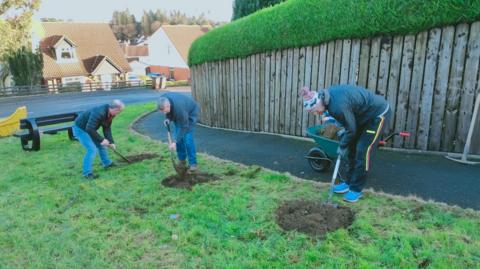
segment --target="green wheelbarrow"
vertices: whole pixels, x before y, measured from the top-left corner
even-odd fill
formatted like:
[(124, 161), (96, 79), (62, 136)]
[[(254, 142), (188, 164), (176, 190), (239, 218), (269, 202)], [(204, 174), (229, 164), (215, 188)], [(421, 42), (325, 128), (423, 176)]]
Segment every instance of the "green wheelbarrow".
[(312, 138), (316, 144), (316, 146), (310, 149), (305, 157), (308, 161), (311, 168), (315, 171), (320, 172), (327, 171), (332, 163), (338, 156), (337, 152), (339, 141), (334, 140), (318, 135), (320, 132), (320, 130), (324, 128), (324, 125), (317, 125), (307, 128), (306, 132), (308, 137)]
[[(314, 171), (321, 172), (327, 171), (330, 167), (332, 163), (336, 160), (338, 156), (337, 151), (339, 145), (339, 141), (333, 140), (319, 135), (319, 131), (324, 128), (325, 125), (318, 125), (307, 128), (306, 132), (308, 137), (312, 138), (316, 144), (316, 147), (311, 148), (305, 157), (308, 161), (310, 166)], [(405, 138), (410, 136), (410, 133), (406, 132), (402, 132), (398, 133), (392, 133), (379, 142), (379, 146), (385, 146), (387, 141), (393, 137), (397, 135)]]

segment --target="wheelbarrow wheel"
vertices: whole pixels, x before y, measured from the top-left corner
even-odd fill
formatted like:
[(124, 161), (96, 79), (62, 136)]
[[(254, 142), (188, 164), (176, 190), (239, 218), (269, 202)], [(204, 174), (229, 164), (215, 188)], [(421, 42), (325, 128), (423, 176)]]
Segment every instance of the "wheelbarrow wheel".
[[(308, 160), (309, 164), (314, 171), (319, 172), (323, 172), (329, 169), (331, 162), (327, 156), (324, 151), (319, 148), (313, 148), (308, 152), (307, 156), (312, 158), (308, 158)], [(317, 158), (319, 159), (314, 159)]]

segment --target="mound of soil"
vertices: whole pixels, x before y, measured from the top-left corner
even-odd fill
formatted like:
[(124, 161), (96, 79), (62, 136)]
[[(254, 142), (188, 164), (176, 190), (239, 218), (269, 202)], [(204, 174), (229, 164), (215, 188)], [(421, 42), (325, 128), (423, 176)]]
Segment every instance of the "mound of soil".
[(326, 233), (334, 231), (340, 228), (347, 228), (353, 223), (354, 217), (354, 212), (347, 207), (339, 206), (336, 208), (331, 205), (310, 201), (299, 200), (295, 201), (290, 201), (285, 203), (278, 208), (276, 212), (278, 225), (287, 231), (294, 230), (313, 236), (324, 236)]
[(181, 188), (186, 189), (191, 189), (194, 185), (208, 182), (213, 181), (220, 180), (220, 178), (213, 174), (197, 172), (193, 173), (185, 173), (182, 175), (175, 174), (164, 179), (161, 184), (167, 187)]
[[(132, 163), (141, 162), (141, 161), (150, 159), (159, 158), (161, 157), (157, 154), (153, 153), (143, 153), (143, 154), (124, 156)], [(119, 160), (122, 161), (120, 162), (127, 163), (125, 160), (121, 159)]]
[(325, 125), (324, 128), (318, 130), (317, 134), (324, 137), (334, 140), (339, 140), (337, 133), (337, 132), (342, 129), (333, 124), (327, 124), (329, 125)]

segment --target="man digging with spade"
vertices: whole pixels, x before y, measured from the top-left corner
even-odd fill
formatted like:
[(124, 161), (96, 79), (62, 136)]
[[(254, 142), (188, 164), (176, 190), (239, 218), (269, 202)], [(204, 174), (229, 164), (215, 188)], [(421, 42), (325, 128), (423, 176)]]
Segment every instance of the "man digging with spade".
[(357, 202), (363, 195), (362, 190), (365, 186), (367, 174), (371, 167), (370, 162), (373, 154), (377, 147), (384, 129), (385, 124), (389, 121), (391, 112), (389, 104), (382, 96), (376, 95), (373, 92), (363, 88), (350, 85), (337, 85), (317, 92), (311, 91), (306, 87), (301, 90), (299, 94), (303, 99), (304, 108), (310, 113), (317, 115), (321, 115), (326, 111), (345, 128), (345, 132), (341, 136), (339, 144), (338, 153), (341, 158), (347, 158), (348, 162), (346, 181), (334, 186), (333, 192), (338, 193), (344, 193), (343, 199), (348, 202)]
[[(83, 161), (83, 176), (88, 179), (94, 179), (98, 177), (97, 175), (93, 174), (93, 162), (98, 152), (102, 163), (105, 169), (116, 166), (109, 158), (105, 147), (109, 147), (115, 150), (116, 148), (111, 131), (111, 125), (114, 117), (122, 112), (125, 106), (123, 102), (119, 100), (113, 100), (111, 103), (92, 108), (80, 114), (77, 118), (72, 128), (74, 136), (78, 139), (86, 151)], [(97, 131), (101, 126), (103, 129), (104, 138)]]
[(169, 150), (176, 150), (178, 158), (182, 167), (187, 167), (186, 161), (188, 156), (189, 172), (196, 172), (198, 168), (195, 145), (193, 136), (194, 128), (198, 120), (200, 109), (197, 103), (191, 98), (185, 95), (176, 93), (166, 93), (161, 96), (157, 103), (157, 107), (160, 112), (164, 113), (167, 118), (165, 124), (168, 125), (170, 121), (174, 123), (175, 127), (174, 132), (174, 141), (169, 142)]

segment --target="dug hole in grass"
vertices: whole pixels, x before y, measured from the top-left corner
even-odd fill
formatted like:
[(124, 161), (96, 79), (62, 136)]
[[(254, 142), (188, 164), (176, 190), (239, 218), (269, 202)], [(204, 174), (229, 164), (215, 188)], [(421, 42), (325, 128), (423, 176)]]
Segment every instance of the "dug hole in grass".
[[(17, 138), (0, 139), (0, 155), (3, 161), (0, 176), (0, 259), (3, 268), (160, 268), (222, 268), (234, 266), (240, 268), (411, 268), (415, 267), (448, 268), (476, 268), (480, 261), (480, 214), (474, 211), (369, 192), (358, 204), (346, 205), (336, 196), (333, 201), (352, 209), (355, 213), (353, 224), (321, 236), (311, 236), (295, 231), (285, 231), (277, 223), (277, 209), (286, 202), (301, 200), (319, 202), (326, 201), (327, 185), (295, 180), (290, 176), (255, 167), (248, 167), (200, 154), (199, 161), (201, 171), (219, 176), (221, 180), (194, 185), (191, 190), (165, 187), (159, 182), (174, 173), (166, 146), (129, 131), (127, 126), (142, 113), (155, 109), (153, 104), (128, 106), (113, 123), (113, 132), (119, 152), (127, 156), (148, 153), (157, 154), (161, 157), (143, 161), (109, 170), (103, 170), (96, 159), (95, 170), (101, 177), (94, 181), (85, 181), (81, 176), (83, 149), (79, 143), (69, 141), (67, 135), (42, 136), (42, 149), (38, 152), (23, 152)], [(77, 201), (63, 213), (59, 213), (77, 192)]]

